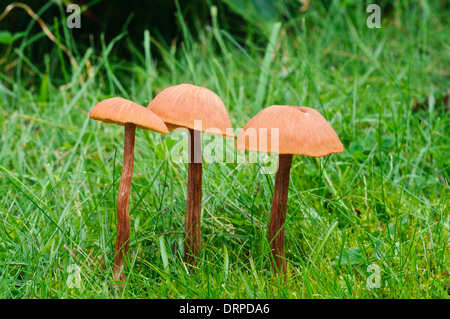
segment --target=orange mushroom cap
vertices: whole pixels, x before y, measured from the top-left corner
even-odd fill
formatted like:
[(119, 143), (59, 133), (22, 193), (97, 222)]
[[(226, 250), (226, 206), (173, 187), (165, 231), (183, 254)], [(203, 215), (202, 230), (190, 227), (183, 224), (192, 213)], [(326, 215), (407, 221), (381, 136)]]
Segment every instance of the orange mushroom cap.
[[(236, 142), (236, 148), (239, 150), (270, 153), (305, 155), (313, 157), (320, 157), (335, 153), (340, 153), (344, 151), (344, 148), (336, 133), (324, 117), (317, 111), (311, 108), (300, 106), (274, 105), (261, 111), (248, 122), (238, 136)], [(275, 135), (277, 134), (276, 129), (278, 129), (278, 139)]]
[(224, 104), (218, 95), (206, 88), (188, 84), (179, 84), (165, 89), (161, 92), (151, 101), (147, 107), (161, 118), (166, 124), (169, 130), (171, 131), (179, 127), (183, 127), (191, 129), (197, 129), (193, 122), (201, 119), (202, 127), (201, 131), (226, 137), (234, 137), (229, 116)]
[(123, 98), (117, 97), (104, 100), (100, 102), (91, 109), (89, 116), (91, 119), (98, 120), (108, 123), (114, 123), (123, 126), (127, 123), (131, 123), (142, 129), (146, 129), (165, 134), (168, 135), (168, 128), (160, 118), (150, 110), (145, 107)]

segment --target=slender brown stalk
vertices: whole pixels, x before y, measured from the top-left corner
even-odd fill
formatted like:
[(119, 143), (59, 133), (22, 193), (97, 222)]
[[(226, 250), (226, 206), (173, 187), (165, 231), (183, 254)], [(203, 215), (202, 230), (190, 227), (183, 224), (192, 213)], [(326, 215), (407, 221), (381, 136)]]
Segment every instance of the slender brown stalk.
[(200, 227), (201, 215), (202, 185), (202, 162), (201, 139), (201, 132), (189, 128), (189, 155), (188, 178), (185, 225), (185, 241), (184, 256), (185, 262), (192, 266), (195, 266), (197, 257), (201, 247)]
[(279, 163), (278, 170), (276, 174), (270, 222), (268, 238), (275, 263), (271, 264), (276, 275), (286, 274), (286, 265), (284, 249), (284, 227), (287, 208), (287, 204), (289, 184), (289, 177), (293, 154), (279, 154)]
[(133, 174), (134, 160), (134, 155), (135, 135), (136, 125), (128, 122), (125, 126), (124, 149), (124, 156), (122, 172), (117, 198), (117, 229), (114, 264), (113, 270), (114, 272), (114, 277), (116, 280), (125, 281), (125, 277), (123, 268), (124, 264), (124, 259), (128, 253), (129, 245), (130, 228), (129, 213), (129, 198)]

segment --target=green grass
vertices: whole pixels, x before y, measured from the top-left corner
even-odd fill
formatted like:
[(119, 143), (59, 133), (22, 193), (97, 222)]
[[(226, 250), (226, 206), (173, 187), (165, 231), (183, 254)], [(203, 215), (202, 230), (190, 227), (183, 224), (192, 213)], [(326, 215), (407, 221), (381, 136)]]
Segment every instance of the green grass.
[[(78, 47), (71, 39), (71, 31), (63, 27), (65, 22), (48, 26), (71, 51), (79, 68), (73, 66), (58, 46), (41, 48), (38, 41), (46, 36), (28, 34), (5, 49), (7, 53), (0, 63), (0, 298), (430, 298), (450, 298), (450, 258), (449, 177), (450, 171), (449, 106), (444, 97), (450, 85), (449, 11), (437, 1), (397, 1), (393, 13), (382, 19), (382, 29), (367, 29), (365, 8), (362, 4), (332, 5), (327, 9), (314, 2), (305, 14), (299, 14), (280, 25), (267, 26), (268, 33), (239, 38), (224, 30), (213, 14), (212, 21), (199, 22), (195, 40), (179, 14), (178, 24), (182, 35), (176, 46), (167, 45), (145, 31), (141, 43), (132, 43), (125, 32), (110, 42), (102, 42), (102, 51)], [(263, 107), (275, 104), (304, 105), (318, 109), (332, 125), (346, 148), (345, 152), (318, 159), (295, 155), (291, 175), (285, 241), (289, 280), (286, 285), (272, 276), (268, 251), (267, 235), (274, 176), (259, 173), (260, 164), (205, 163), (203, 174), (202, 248), (200, 270), (189, 275), (182, 261), (187, 165), (174, 162), (169, 154), (176, 141), (152, 132), (137, 129), (134, 176), (130, 202), (131, 224), (130, 259), (127, 268), (127, 284), (120, 294), (111, 289), (115, 233), (115, 201), (120, 178), (124, 128), (88, 119), (87, 113), (98, 101), (117, 95), (145, 105), (163, 88), (185, 82), (205, 86), (217, 93), (227, 106), (233, 127), (240, 128)], [(70, 265), (80, 266), (81, 288), (70, 287)], [(367, 290), (366, 286), (375, 266), (380, 272), (380, 287)], [(113, 53), (119, 43), (129, 49), (130, 60), (120, 59)], [(38, 64), (28, 58), (33, 47), (44, 51)], [(154, 59), (152, 50), (158, 50), (162, 59)]]

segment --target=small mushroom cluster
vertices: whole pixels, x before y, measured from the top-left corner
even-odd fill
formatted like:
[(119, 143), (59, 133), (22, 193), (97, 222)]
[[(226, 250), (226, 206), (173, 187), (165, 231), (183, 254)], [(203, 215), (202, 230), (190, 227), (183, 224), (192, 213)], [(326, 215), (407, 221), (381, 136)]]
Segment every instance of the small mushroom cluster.
[[(195, 266), (201, 247), (202, 158), (201, 133), (205, 132), (217, 134), (224, 137), (235, 138), (228, 113), (222, 100), (213, 92), (205, 88), (189, 84), (181, 84), (166, 88), (153, 99), (147, 107), (119, 97), (104, 100), (97, 104), (89, 113), (89, 118), (109, 123), (125, 126), (123, 163), (122, 172), (117, 198), (117, 230), (113, 270), (115, 280), (125, 283), (124, 260), (128, 253), (130, 232), (129, 199), (133, 174), (135, 135), (136, 127), (166, 134), (178, 128), (186, 128), (189, 133), (189, 157), (185, 221), (184, 260), (191, 267)], [(278, 153), (279, 159), (274, 188), (268, 238), (270, 245), (272, 266), (275, 274), (286, 274), (286, 263), (284, 251), (284, 228), (287, 206), (290, 172), (293, 154), (320, 157), (344, 151), (343, 145), (329, 123), (315, 109), (304, 107), (275, 105), (262, 110), (246, 124), (236, 139), (236, 149), (255, 152)], [(272, 129), (277, 129), (278, 138), (271, 139)], [(201, 121), (201, 127), (195, 126), (195, 121)], [(253, 138), (257, 143), (248, 142)], [(268, 133), (262, 137), (261, 131)]]

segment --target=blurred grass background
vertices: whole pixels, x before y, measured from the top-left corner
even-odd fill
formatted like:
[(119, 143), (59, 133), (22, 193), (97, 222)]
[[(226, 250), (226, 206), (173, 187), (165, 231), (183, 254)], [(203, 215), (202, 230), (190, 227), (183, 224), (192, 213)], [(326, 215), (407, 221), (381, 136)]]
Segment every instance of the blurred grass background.
[[(449, 94), (450, 82), (449, 5), (447, 1), (377, 1), (381, 9), (381, 29), (366, 27), (368, 1), (301, 1), (238, 0), (173, 2), (103, 1), (84, 1), (81, 29), (66, 28), (66, 1), (28, 1), (24, 3), (40, 18), (36, 20), (21, 6), (4, 13), (9, 3), (1, 4), (0, 10), (0, 100), (0, 297), (8, 298), (448, 298), (450, 289), (449, 266)], [(274, 104), (304, 105), (318, 109), (337, 132), (347, 151), (320, 159), (295, 156), (291, 176), (286, 229), (286, 254), (290, 279), (286, 285), (273, 277), (267, 255), (267, 232), (274, 176), (259, 173), (260, 164), (205, 163), (202, 223), (202, 260), (200, 272), (189, 275), (181, 260), (187, 166), (173, 161), (169, 152), (178, 141), (142, 130), (137, 131), (135, 166), (130, 205), (132, 232), (127, 287), (120, 293), (111, 289), (115, 231), (115, 200), (121, 171), (123, 128), (89, 120), (87, 114), (98, 101), (117, 95), (145, 105), (165, 87), (185, 82), (205, 86), (217, 93), (227, 106), (233, 127), (240, 128), (262, 108)], [(71, 264), (80, 268), (81, 288), (71, 286)], [(367, 289), (374, 267), (380, 271), (378, 288)]]

